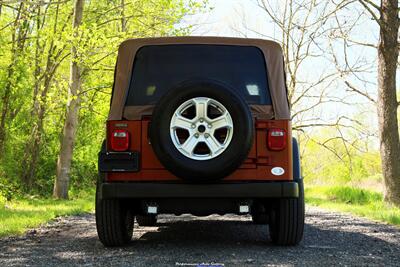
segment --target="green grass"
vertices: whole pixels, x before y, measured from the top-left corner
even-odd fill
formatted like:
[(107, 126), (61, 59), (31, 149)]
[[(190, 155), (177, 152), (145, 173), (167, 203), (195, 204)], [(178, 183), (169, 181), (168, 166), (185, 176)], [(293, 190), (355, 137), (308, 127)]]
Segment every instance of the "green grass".
[(368, 190), (346, 186), (312, 186), (307, 188), (305, 194), (307, 204), (317, 206), (328, 209), (337, 211), (348, 212), (360, 216), (396, 225), (400, 225), (400, 208), (384, 203), (382, 194)]
[(55, 218), (55, 217), (67, 215), (74, 215), (93, 211), (94, 207), (94, 192), (83, 192), (74, 196), (69, 200), (39, 199), (17, 199), (10, 201), (5, 201), (0, 199), (0, 237), (22, 234), (23, 233), (30, 228), (34, 228)]

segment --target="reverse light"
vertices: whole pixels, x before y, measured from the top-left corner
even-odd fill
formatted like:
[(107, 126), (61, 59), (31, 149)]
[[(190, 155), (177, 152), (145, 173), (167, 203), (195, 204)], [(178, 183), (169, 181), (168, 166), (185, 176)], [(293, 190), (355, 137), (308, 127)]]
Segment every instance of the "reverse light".
[(128, 150), (129, 146), (129, 135), (128, 131), (124, 130), (114, 130), (111, 135), (111, 149), (115, 151), (124, 151)]
[(283, 129), (269, 129), (268, 134), (267, 141), (269, 150), (278, 151), (282, 150), (286, 148), (286, 139), (287, 139), (285, 130)]

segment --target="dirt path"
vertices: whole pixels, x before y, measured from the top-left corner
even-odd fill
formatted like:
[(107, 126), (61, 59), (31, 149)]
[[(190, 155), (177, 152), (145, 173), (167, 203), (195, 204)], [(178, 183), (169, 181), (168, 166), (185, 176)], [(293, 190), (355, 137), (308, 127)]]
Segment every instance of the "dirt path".
[(276, 247), (270, 243), (267, 233), (267, 226), (254, 226), (249, 219), (235, 216), (213, 216), (196, 218), (188, 215), (179, 217), (163, 216), (158, 227), (140, 227), (136, 225), (134, 240), (129, 246), (121, 248), (104, 248), (97, 238), (93, 214), (61, 218), (39, 229), (31, 231), (23, 237), (0, 239), (0, 266), (69, 266), (73, 265), (124, 266), (186, 266), (195, 266), (201, 263), (208, 264), (213, 263), (228, 266), (299, 265), (304, 266), (353, 265), (400, 266), (400, 228), (390, 226), (362, 219), (309, 207), (307, 211), (307, 222), (304, 241), (298, 247)]

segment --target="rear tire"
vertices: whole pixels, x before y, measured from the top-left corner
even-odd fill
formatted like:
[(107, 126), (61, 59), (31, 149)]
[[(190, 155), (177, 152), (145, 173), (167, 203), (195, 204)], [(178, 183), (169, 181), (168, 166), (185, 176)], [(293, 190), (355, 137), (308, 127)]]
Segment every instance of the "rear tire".
[(98, 181), (96, 192), (96, 206), (95, 208), (96, 224), (98, 236), (103, 245), (108, 247), (119, 246), (125, 245), (131, 241), (133, 233), (134, 217), (132, 213), (125, 203), (118, 199), (100, 199), (100, 187), (101, 181)]
[(139, 226), (155, 226), (157, 222), (157, 217), (152, 215), (137, 215), (136, 218), (136, 220)]
[(272, 242), (278, 245), (284, 245), (288, 246), (292, 245), (296, 245), (302, 240), (304, 227), (304, 195), (303, 182), (301, 179), (299, 182), (299, 197), (291, 199), (281, 199), (277, 200), (274, 206), (271, 210), (271, 214), (269, 228), (270, 235)]

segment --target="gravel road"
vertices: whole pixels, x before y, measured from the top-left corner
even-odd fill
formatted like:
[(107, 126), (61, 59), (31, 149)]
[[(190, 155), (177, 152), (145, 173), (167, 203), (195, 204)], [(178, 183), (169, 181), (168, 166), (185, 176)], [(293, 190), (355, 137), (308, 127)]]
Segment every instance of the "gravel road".
[(383, 266), (400, 266), (400, 228), (353, 217), (348, 215), (325, 211), (318, 208), (307, 207), (305, 238), (298, 247), (277, 247), (272, 245), (267, 234), (267, 226), (257, 226), (252, 224), (250, 218), (231, 215), (223, 216), (194, 217), (187, 214), (179, 217), (162, 216), (158, 227), (138, 227), (135, 223), (134, 241), (128, 246), (121, 248), (104, 248), (97, 238), (93, 214), (60, 218), (38, 229), (32, 230), (22, 237), (12, 237), (0, 240), (0, 266), (73, 266), (77, 265), (98, 266), (193, 266), (211, 264), (226, 266), (291, 266), (295, 265), (306, 266), (354, 265)]

